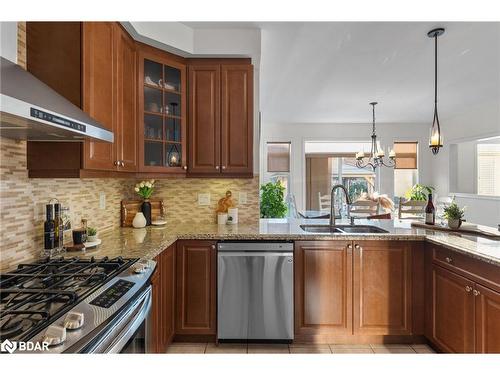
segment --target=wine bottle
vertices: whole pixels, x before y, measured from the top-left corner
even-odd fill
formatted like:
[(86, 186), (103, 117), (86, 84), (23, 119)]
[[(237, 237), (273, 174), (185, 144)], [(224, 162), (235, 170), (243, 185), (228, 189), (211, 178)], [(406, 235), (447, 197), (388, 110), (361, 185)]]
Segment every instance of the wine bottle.
[(46, 219), (44, 223), (44, 247), (47, 251), (55, 248), (55, 224), (53, 216), (53, 204), (46, 204)]
[(61, 213), (61, 207), (59, 203), (55, 203), (57, 204), (54, 204), (54, 223), (55, 229), (54, 227), (55, 233), (54, 240), (55, 244), (55, 248), (59, 248), (58, 249), (63, 247), (63, 229)]
[(425, 210), (425, 224), (434, 225), (435, 223), (435, 209), (432, 200), (432, 195), (430, 192), (428, 195), (428, 201)]

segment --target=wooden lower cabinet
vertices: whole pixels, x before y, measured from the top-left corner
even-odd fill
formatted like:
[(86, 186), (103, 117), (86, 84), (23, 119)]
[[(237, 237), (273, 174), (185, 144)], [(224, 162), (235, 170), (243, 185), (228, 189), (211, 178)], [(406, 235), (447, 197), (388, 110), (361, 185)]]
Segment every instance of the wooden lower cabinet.
[(212, 241), (188, 240), (177, 241), (176, 259), (176, 335), (216, 335), (216, 242)]
[(400, 241), (337, 241), (301, 241), (295, 243), (295, 334), (298, 341), (353, 343), (380, 342), (401, 342), (403, 336), (406, 343), (412, 341), (414, 336), (423, 335), (424, 323), (423, 319), (424, 307), (423, 280), (424, 270), (423, 251), (416, 253), (424, 248), (416, 243)]
[(466, 256), (437, 245), (430, 245), (426, 250), (426, 336), (441, 352), (456, 353), (500, 353), (500, 287), (498, 283), (498, 267)]
[(152, 288), (151, 335), (151, 346), (150, 350), (155, 353), (164, 353), (167, 347), (174, 337), (175, 329), (174, 323), (175, 311), (175, 245), (172, 245), (156, 257), (157, 267), (155, 272), (151, 280)]
[(476, 335), (476, 353), (500, 353), (500, 293), (499, 293), (475, 283), (473, 295), (475, 295), (475, 313)]
[(474, 308), (473, 283), (467, 279), (438, 266), (432, 265), (432, 298), (431, 302), (432, 320), (431, 340), (440, 347), (443, 351), (455, 353), (474, 353)]
[(348, 241), (302, 241), (295, 243), (295, 334), (301, 336), (315, 336), (322, 335), (327, 336), (352, 334), (352, 243)]
[(372, 241), (358, 241), (354, 243), (354, 257), (353, 264), (354, 286), (353, 290), (354, 298), (353, 330), (355, 335), (412, 335), (412, 244), (405, 241), (392, 241), (374, 240)]

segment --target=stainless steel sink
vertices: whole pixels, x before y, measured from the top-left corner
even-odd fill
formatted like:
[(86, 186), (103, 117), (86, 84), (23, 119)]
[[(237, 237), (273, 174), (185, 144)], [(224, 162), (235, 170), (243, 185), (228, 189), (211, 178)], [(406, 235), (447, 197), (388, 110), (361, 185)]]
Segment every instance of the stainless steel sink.
[(320, 233), (343, 233), (341, 230), (336, 227), (333, 227), (329, 225), (300, 225), (301, 229), (307, 232)]
[(335, 227), (335, 228), (345, 233), (388, 233), (388, 231), (378, 227), (370, 225), (339, 225)]
[(347, 233), (345, 234), (352, 233), (388, 233), (388, 231), (378, 227), (370, 225), (338, 225), (334, 226), (326, 225), (300, 225), (301, 229), (307, 232), (318, 233)]

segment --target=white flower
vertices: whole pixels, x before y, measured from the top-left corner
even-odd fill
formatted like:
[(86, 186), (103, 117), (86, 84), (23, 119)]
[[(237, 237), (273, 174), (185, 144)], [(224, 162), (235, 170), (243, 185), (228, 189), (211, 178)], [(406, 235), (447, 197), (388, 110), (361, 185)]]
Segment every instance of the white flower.
[(144, 182), (141, 182), (140, 185), (141, 188), (145, 186)]
[(146, 187), (151, 188), (152, 185), (151, 184), (148, 180), (145, 184)]
[(155, 182), (155, 180), (153, 179), (150, 180), (151, 185), (153, 185)]
[(136, 191), (134, 192), (139, 192), (139, 188), (137, 187), (136, 186), (134, 190)]

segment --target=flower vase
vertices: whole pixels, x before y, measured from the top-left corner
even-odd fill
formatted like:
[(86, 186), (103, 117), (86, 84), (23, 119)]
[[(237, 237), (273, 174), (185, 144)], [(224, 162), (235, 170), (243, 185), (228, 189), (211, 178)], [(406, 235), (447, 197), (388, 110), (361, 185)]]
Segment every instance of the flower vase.
[(151, 225), (151, 204), (149, 200), (147, 199), (145, 199), (142, 204), (141, 209), (142, 213), (143, 213), (146, 220), (146, 224), (147, 226)]

